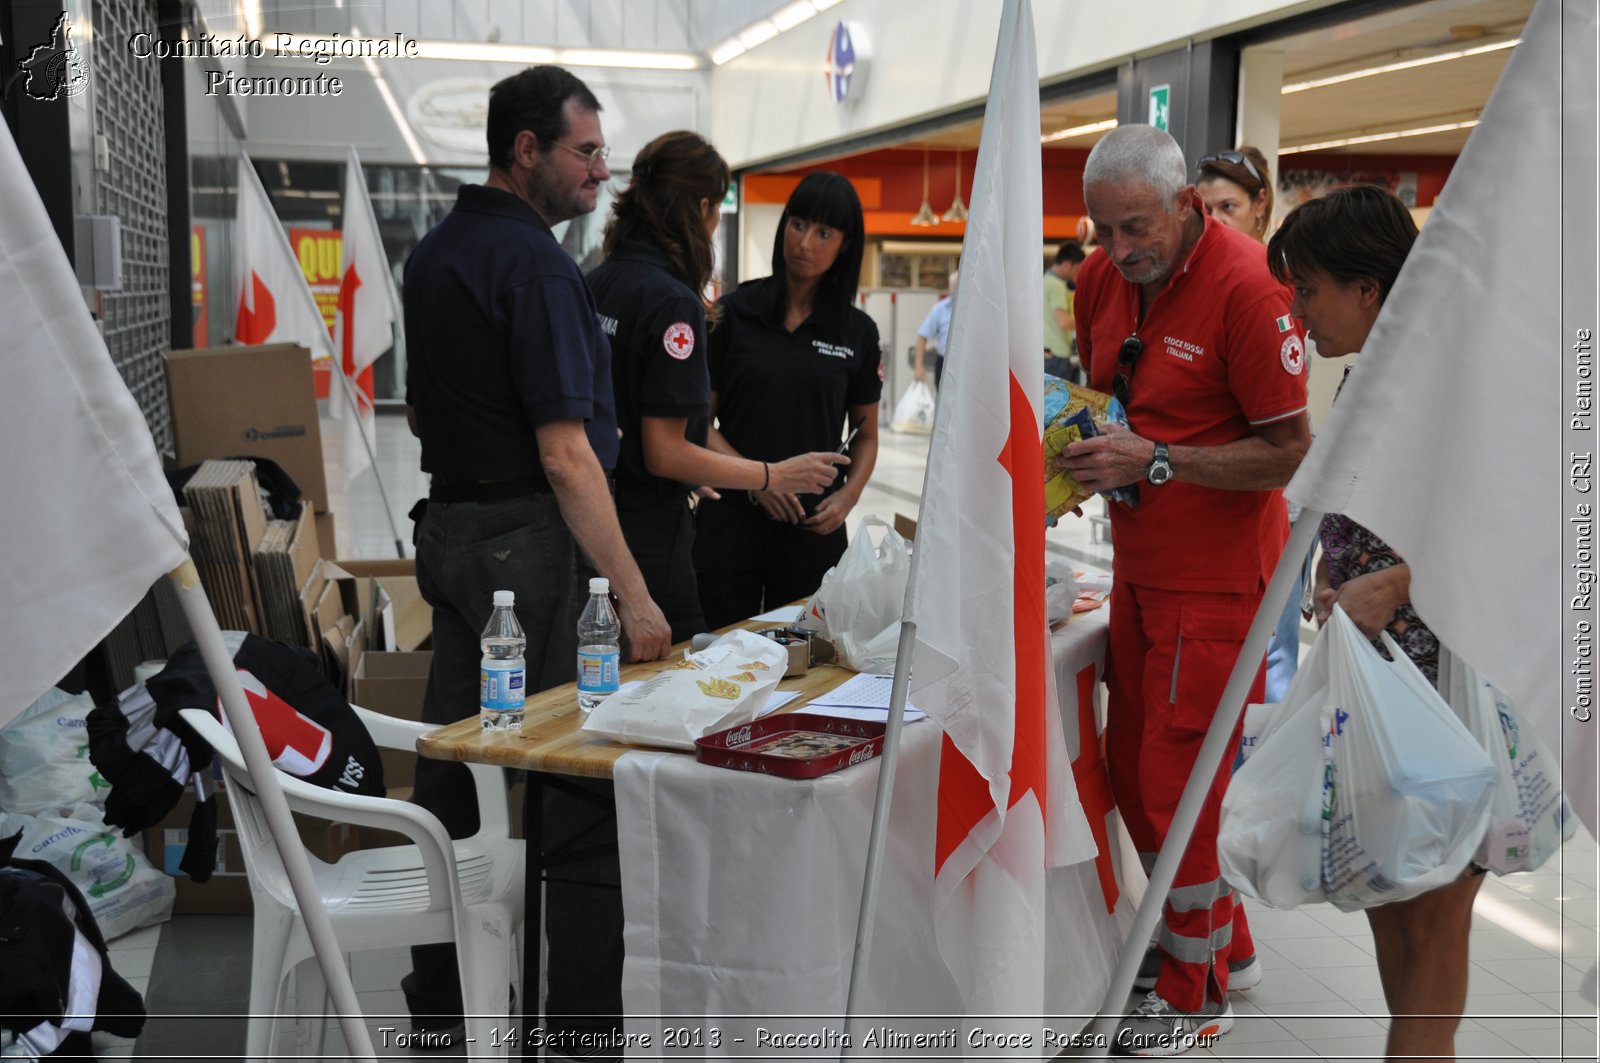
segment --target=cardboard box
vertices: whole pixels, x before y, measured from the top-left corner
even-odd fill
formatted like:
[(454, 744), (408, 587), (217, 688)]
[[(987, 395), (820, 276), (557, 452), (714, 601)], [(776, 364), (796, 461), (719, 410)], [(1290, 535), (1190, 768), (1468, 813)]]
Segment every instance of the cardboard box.
[(914, 541), (918, 521), (898, 512), (894, 516), (892, 528), (908, 542)]
[[(399, 652), (369, 652), (360, 657), (355, 671), (351, 701), (365, 709), (410, 721), (420, 721), (422, 707), (432, 655), (431, 651)], [(417, 755), (414, 751), (380, 749), (387, 795), (393, 798), (408, 793), (414, 779)]]
[[(416, 579), (414, 559), (341, 560), (334, 562), (337, 567), (358, 580), (357, 593), (361, 610), (359, 619), (366, 622), (370, 629), (382, 619), (375, 619), (371, 606), (374, 601), (373, 584), (377, 585), (392, 604), (392, 645), (385, 641), (381, 649), (390, 652), (411, 652), (430, 646), (432, 626), (431, 608), (423, 599)], [(368, 645), (378, 644), (378, 639), (369, 633)]]
[[(258, 455), (280, 464), (319, 513), (328, 511), (329, 506), (310, 354), (305, 348), (290, 343), (259, 346), (235, 346), (166, 352), (166, 365), (178, 464), (187, 466), (212, 458)], [(325, 553), (335, 553), (330, 536), (323, 546)]]

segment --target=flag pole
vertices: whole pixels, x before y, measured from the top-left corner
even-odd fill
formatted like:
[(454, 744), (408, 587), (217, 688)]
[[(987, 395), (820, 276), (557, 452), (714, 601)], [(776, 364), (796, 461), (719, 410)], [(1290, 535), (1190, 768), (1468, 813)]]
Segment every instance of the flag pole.
[(897, 765), (905, 704), (907, 699), (916, 626), (913, 621), (902, 621), (897, 648), (890, 696), (886, 729), (868, 848), (866, 866), (844, 1016), (845, 1037), (841, 1058), (852, 1057), (855, 1040), (851, 1028), (859, 1012), (864, 991), (882, 866), (887, 837), (887, 823)]
[[(191, 558), (168, 574), (178, 596), (256, 790), (326, 982), (328, 992), (352, 1059), (376, 1061), (376, 1056), (343, 957), (311, 870), (274, 767), (242, 688), (231, 654), (227, 650), (216, 618)], [(251, 1021), (262, 1021), (263, 1016), (250, 1016)]]
[(341, 387), (351, 414), (351, 422), (365, 449), (379, 492), (382, 505), (394, 538), (398, 558), (406, 558), (404, 547), (378, 466), (372, 444), (361, 427), (359, 407), (355, 394), (355, 385), (336, 362), (332, 374), (343, 382)]
[(1143, 957), (1143, 944), (1150, 940), (1213, 781), (1225, 758), (1234, 752), (1233, 733), (1271, 637), (1320, 524), (1322, 512), (1303, 508), (1276, 566), (1228, 680), (1154, 866), (1146, 890), (1092, 1030), (1090, 1058), (1105, 1059)]

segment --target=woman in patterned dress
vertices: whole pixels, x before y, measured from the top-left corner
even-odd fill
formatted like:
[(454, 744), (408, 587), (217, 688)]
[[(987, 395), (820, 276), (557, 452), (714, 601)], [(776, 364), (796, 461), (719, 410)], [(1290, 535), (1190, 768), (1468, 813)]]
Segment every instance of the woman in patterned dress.
[[(1356, 185), (1305, 203), (1289, 215), (1268, 245), (1268, 260), (1275, 277), (1293, 287), (1291, 313), (1301, 319), (1320, 356), (1339, 357), (1360, 351), (1418, 233), (1407, 208), (1386, 189)], [(1470, 867), (1456, 881), (1413, 898), (1365, 910), (1375, 938), (1379, 975), (1391, 1017), (1386, 1057), (1454, 1060), (1454, 1039), (1468, 990), (1468, 940), (1474, 899), (1481, 882), (1481, 870)], [(1319, 531), (1324, 554), (1317, 567), (1315, 609), (1319, 624), (1337, 603), (1367, 638), (1386, 630), (1431, 682), (1437, 683), (1439, 643), (1409, 601), (1409, 565), (1369, 529), (1341, 514), (1327, 514)]]

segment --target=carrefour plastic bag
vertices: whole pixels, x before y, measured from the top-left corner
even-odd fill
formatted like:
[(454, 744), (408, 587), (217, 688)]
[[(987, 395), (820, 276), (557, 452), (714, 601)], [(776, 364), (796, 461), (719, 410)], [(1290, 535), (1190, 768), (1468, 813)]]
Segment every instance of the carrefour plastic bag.
[(14, 855), (19, 859), (42, 860), (55, 866), (69, 877), (84, 896), (104, 937), (109, 940), (138, 928), (165, 921), (170, 916), (176, 894), (173, 879), (152, 867), (142, 852), (101, 821), (98, 810), (90, 805), (79, 805), (67, 813), (35, 816), (0, 814), (0, 837), (23, 833)]
[(1337, 606), (1319, 637), (1327, 638), (1332, 717), (1327, 734), (1323, 830), (1323, 888), (1328, 900), (1343, 911), (1357, 910), (1406, 899), (1453, 881), (1477, 851), (1487, 829), (1496, 770), (1482, 746), (1386, 632), (1381, 637), (1392, 659), (1386, 661)]
[(1217, 845), (1221, 872), (1234, 889), (1281, 909), (1323, 901), (1321, 844), (1324, 762), (1323, 739), (1331, 714), (1325, 639), (1320, 636), (1300, 666), (1282, 703), (1249, 706), (1244, 719), (1245, 764), (1235, 772), (1223, 799)]
[[(821, 634), (833, 643), (843, 665), (857, 672), (884, 674), (893, 672), (910, 562), (910, 544), (880, 518), (867, 517), (836, 566), (828, 571), (796, 626)], [(870, 529), (881, 528), (881, 541), (874, 547)]]
[(89, 757), (89, 740), (86, 719), (94, 705), (88, 694), (74, 695), (54, 688), (39, 697), (26, 711), (0, 730), (0, 810), (30, 815), (67, 810), (79, 802), (102, 804), (109, 785), (98, 774)]
[(1563, 795), (1561, 767), (1532, 730), (1522, 726), (1520, 715), (1507, 697), (1447, 648), (1442, 648), (1440, 659), (1440, 690), (1472, 736), (1482, 745), (1495, 765), (1497, 781), (1491, 800), (1489, 828), (1475, 860), (1499, 875), (1534, 870), (1543, 865), (1573, 833), (1575, 826), (1572, 811)]
[(914, 381), (903, 394), (895, 407), (890, 426), (897, 431), (918, 432), (924, 433), (932, 431), (935, 408), (935, 395), (930, 385), (925, 381)]
[(687, 655), (685, 659), (634, 688), (613, 693), (590, 713), (581, 728), (625, 743), (693, 750), (695, 738), (748, 722), (758, 715), (786, 671), (789, 651), (776, 641), (741, 629), (726, 634), (703, 650)]

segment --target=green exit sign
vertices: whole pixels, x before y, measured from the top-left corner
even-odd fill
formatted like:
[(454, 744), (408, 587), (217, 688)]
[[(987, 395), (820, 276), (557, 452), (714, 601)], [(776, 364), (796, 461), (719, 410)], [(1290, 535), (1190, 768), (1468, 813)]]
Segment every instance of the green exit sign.
[(1168, 130), (1168, 121), (1170, 106), (1170, 83), (1151, 87), (1149, 95), (1149, 125), (1164, 131)]

